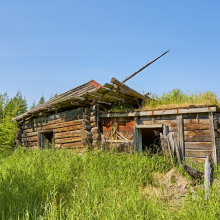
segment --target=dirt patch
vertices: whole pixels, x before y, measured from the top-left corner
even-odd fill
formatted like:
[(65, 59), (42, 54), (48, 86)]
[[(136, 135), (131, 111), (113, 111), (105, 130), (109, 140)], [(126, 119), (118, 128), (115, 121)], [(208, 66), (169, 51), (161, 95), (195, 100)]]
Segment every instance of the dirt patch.
[(166, 200), (172, 200), (181, 199), (185, 194), (186, 193), (189, 182), (185, 177), (178, 173), (179, 172), (175, 169), (171, 169), (170, 171), (165, 174), (157, 173), (153, 173), (153, 180), (154, 184), (152, 185), (148, 185), (142, 190), (142, 194), (152, 197), (157, 198), (161, 197), (162, 198)]

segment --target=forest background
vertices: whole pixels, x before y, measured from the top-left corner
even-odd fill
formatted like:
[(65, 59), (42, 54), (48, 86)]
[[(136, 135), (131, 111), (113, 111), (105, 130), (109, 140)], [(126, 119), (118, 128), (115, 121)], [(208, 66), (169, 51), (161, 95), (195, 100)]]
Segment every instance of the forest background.
[[(44, 103), (45, 99), (43, 95), (41, 96), (39, 101), (35, 104), (35, 100), (32, 105), (28, 109), (28, 104), (26, 99), (24, 95), (23, 97), (20, 91), (18, 91), (15, 96), (10, 98), (6, 92), (2, 94), (0, 94), (0, 150), (2, 149), (11, 148), (13, 145), (15, 141), (15, 137), (17, 130), (17, 123), (12, 121), (12, 119), (18, 116), (35, 107)], [(53, 95), (51, 95), (50, 99), (57, 96), (57, 94)]]

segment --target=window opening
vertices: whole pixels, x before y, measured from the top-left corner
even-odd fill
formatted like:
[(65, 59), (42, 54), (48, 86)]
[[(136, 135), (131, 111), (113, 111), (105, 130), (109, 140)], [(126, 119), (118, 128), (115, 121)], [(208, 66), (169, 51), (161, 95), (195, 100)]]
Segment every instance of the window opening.
[(46, 131), (44, 132), (40, 132), (40, 136), (39, 145), (41, 148), (51, 147), (54, 142), (54, 132), (52, 131)]

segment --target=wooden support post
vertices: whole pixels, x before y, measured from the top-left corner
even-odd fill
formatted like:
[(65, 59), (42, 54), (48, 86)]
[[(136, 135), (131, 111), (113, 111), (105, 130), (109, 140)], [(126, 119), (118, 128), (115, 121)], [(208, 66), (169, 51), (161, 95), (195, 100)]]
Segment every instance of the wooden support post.
[(135, 126), (133, 127), (134, 135), (134, 147), (137, 152), (142, 152), (143, 148), (142, 150), (142, 131), (141, 129), (137, 129), (136, 127), (138, 124), (138, 117), (135, 117)]
[(177, 115), (177, 141), (180, 147), (182, 156), (183, 157), (182, 160), (185, 156), (185, 150), (184, 137), (184, 133), (183, 120), (183, 116), (181, 115)]
[(209, 121), (210, 133), (211, 137), (212, 151), (212, 158), (215, 164), (216, 162), (217, 164), (217, 150), (215, 136), (214, 124), (213, 119), (213, 113), (211, 113), (213, 112), (209, 113)]

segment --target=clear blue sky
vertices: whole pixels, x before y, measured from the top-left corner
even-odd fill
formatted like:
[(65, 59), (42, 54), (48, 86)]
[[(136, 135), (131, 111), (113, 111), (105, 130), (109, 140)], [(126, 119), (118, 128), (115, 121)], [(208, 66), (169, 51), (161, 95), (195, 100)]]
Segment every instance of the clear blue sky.
[(47, 100), (51, 94), (62, 93), (70, 89), (93, 79), (102, 84), (109, 82), (112, 77), (122, 80), (167, 50), (172, 49), (169, 53), (128, 81), (128, 85), (140, 92), (152, 92), (159, 95), (175, 88), (191, 92), (211, 90), (218, 93), (220, 84), (220, 1), (210, 1), (204, 0), (196, 1), (178, 0), (126, 1), (104, 0), (100, 1), (92, 0), (65, 1), (57, 0), (20, 1), (2, 0), (0, 4), (0, 93), (8, 92), (9, 96), (14, 96), (19, 89), (27, 99), (30, 106), (34, 100), (38, 101), (42, 93)]

